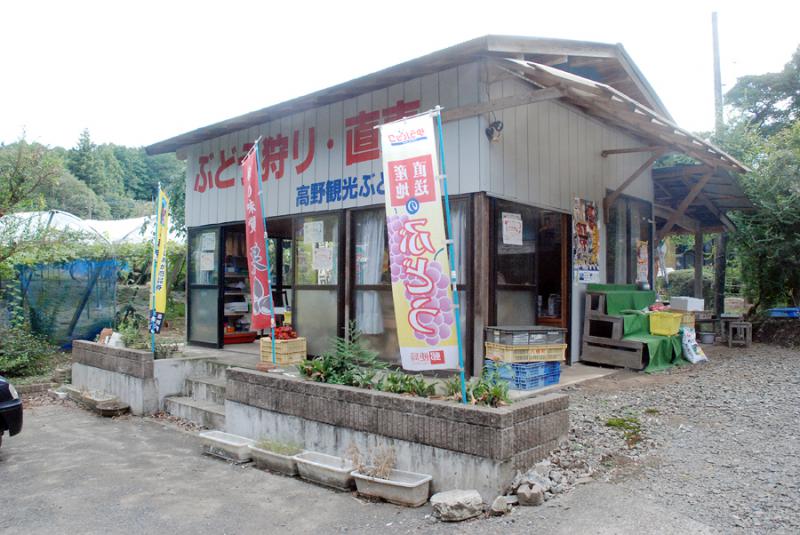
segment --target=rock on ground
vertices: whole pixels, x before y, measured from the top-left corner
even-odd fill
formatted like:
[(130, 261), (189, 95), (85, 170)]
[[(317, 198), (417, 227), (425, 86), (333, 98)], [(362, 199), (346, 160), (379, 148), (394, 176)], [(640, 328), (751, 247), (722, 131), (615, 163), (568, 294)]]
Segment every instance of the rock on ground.
[(430, 502), (433, 509), (433, 513), (440, 519), (447, 522), (460, 521), (475, 517), (483, 513), (483, 501), (477, 490), (451, 490), (435, 494), (430, 498)]

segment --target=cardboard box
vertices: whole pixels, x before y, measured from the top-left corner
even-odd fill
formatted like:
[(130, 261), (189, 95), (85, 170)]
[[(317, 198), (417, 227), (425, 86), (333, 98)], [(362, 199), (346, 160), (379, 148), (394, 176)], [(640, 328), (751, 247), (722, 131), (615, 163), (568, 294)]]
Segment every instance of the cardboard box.
[(744, 298), (738, 297), (726, 297), (724, 300), (724, 313), (729, 314), (744, 315), (745, 311), (745, 302)]
[(682, 297), (672, 297), (670, 300), (670, 308), (677, 311), (692, 312), (700, 312), (704, 311), (704, 300), (700, 298), (697, 298), (681, 296)]

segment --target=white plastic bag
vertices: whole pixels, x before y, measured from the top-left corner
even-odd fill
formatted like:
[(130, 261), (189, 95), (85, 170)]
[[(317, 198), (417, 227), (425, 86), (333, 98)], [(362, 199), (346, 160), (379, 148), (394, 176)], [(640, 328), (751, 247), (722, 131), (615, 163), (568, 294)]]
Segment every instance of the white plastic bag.
[(708, 360), (702, 348), (698, 344), (696, 340), (696, 333), (694, 328), (684, 328), (681, 329), (683, 356), (689, 361), (694, 364)]

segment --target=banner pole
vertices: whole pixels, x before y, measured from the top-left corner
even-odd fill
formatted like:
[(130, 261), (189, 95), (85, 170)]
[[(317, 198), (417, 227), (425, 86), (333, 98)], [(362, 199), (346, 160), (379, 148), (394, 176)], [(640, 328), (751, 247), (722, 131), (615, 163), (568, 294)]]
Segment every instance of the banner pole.
[(150, 319), (151, 341), (151, 351), (155, 354), (155, 344), (156, 336), (152, 326), (155, 317), (156, 297), (157, 269), (158, 241), (158, 233), (160, 225), (160, 216), (159, 203), (161, 195), (161, 184), (159, 180), (157, 195), (155, 201), (155, 216), (154, 225), (153, 248), (153, 260), (151, 272), (151, 315)]
[(446, 225), (448, 241), (448, 252), (451, 284), (455, 311), (455, 318), (459, 357), (459, 371), (460, 375), (462, 403), (466, 404), (467, 400), (465, 374), (464, 357), (460, 318), (461, 313), (457, 288), (457, 277), (455, 268), (454, 245), (452, 237), (453, 236), (448, 189), (444, 153), (443, 136), (441, 116), (441, 109), (438, 105), (435, 109), (437, 122), (439, 143), (439, 157), (442, 180), (442, 185), (444, 198)]
[(264, 227), (264, 234), (265, 254), (267, 270), (267, 277), (268, 283), (267, 291), (269, 295), (269, 300), (271, 317), (270, 324), (270, 329), (272, 356), (272, 365), (276, 364), (275, 318), (273, 295), (271, 284), (271, 269), (269, 249), (269, 243), (265, 207), (265, 201), (263, 192), (260, 157), (258, 146), (261, 138), (259, 137), (254, 145), (257, 172), (258, 190)]

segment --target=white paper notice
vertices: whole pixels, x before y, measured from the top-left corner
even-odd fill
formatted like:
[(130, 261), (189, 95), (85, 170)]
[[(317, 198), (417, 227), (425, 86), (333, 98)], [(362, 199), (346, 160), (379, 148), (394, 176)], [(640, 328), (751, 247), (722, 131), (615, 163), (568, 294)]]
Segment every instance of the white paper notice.
[(515, 213), (510, 213), (502, 212), (502, 233), (503, 243), (507, 245), (523, 245), (523, 224), (521, 214)]
[(199, 266), (201, 271), (214, 271), (215, 267), (215, 254), (212, 252), (201, 252), (200, 257)]
[(323, 242), (324, 226), (324, 221), (313, 221), (311, 222), (305, 222), (303, 226), (303, 239), (304, 243), (311, 243), (313, 244)]
[(201, 251), (213, 251), (217, 248), (215, 246), (216, 244), (216, 235), (210, 232), (202, 234), (201, 243)]
[(333, 265), (333, 252), (332, 248), (326, 247), (317, 247), (319, 248), (314, 248), (312, 258), (312, 269), (317, 270), (323, 270), (327, 271), (332, 269)]

